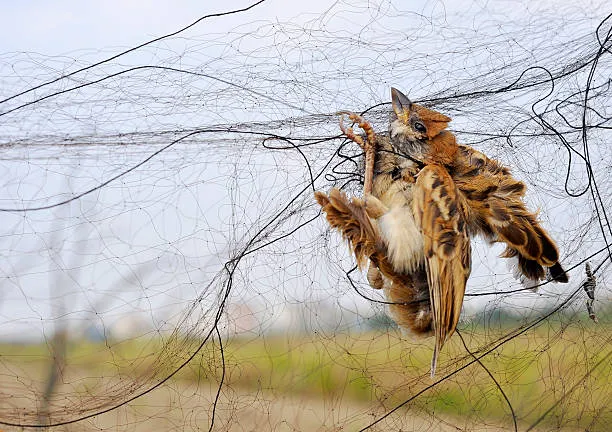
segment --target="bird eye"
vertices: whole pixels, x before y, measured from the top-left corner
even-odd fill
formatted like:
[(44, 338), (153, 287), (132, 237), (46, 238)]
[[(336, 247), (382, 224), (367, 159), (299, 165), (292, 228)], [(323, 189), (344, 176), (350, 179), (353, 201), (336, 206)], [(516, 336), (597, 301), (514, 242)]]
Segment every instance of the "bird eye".
[(425, 133), (426, 132), (426, 128), (423, 123), (419, 122), (415, 122), (414, 124), (414, 128), (417, 132), (421, 133)]

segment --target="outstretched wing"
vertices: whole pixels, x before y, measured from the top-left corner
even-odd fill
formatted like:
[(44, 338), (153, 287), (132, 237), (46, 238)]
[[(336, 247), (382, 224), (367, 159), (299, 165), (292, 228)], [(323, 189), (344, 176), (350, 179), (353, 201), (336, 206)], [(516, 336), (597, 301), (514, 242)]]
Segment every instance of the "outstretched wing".
[(452, 334), (457, 325), (462, 306), (466, 283), (470, 273), (471, 253), (470, 240), (467, 232), (465, 206), (451, 177), (444, 167), (437, 165), (427, 165), (418, 175), (414, 190), (413, 206), (416, 221), (423, 233), (427, 273), (436, 340), (432, 364), (432, 377), (435, 371), (438, 355), (443, 345)]
[(454, 179), (458, 188), (464, 196), (470, 210), (471, 229), (484, 235), (494, 241), (503, 241), (508, 245), (503, 257), (516, 257), (519, 271), (525, 278), (537, 282), (545, 277), (544, 267), (548, 267), (552, 278), (559, 282), (567, 282), (568, 278), (558, 261), (559, 257), (556, 244), (538, 222), (536, 214), (529, 211), (523, 201), (526, 187), (524, 183), (513, 178), (509, 170), (494, 160), (467, 146), (460, 146), (460, 151), (455, 166)]

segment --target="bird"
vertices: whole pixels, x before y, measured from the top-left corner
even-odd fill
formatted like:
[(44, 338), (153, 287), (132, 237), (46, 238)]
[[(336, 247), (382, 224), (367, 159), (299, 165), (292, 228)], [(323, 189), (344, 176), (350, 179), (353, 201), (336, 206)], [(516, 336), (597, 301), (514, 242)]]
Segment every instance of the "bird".
[(535, 285), (544, 278), (564, 283), (569, 280), (560, 263), (557, 245), (540, 224), (535, 213), (529, 211), (523, 201), (526, 185), (512, 176), (509, 168), (469, 146), (458, 144), (455, 135), (447, 129), (450, 117), (413, 102), (399, 90), (391, 88), (392, 109), (388, 133), (374, 133), (372, 125), (354, 112), (348, 116), (366, 132), (365, 138), (344, 127), (341, 116), (340, 128), (346, 136), (361, 146), (366, 154), (364, 196), (351, 198), (334, 187), (328, 194), (318, 191), (314, 195), (331, 227), (338, 229), (349, 244), (361, 269), (368, 265), (367, 278), (372, 287), (384, 290), (392, 317), (400, 327), (417, 336), (436, 336), (431, 366), (431, 377), (435, 374), (438, 356), (445, 343), (455, 331), (460, 317), (466, 285), (471, 269), (471, 238), (480, 235), (492, 243), (503, 242), (507, 246), (501, 257), (515, 259), (515, 274), (523, 283)]

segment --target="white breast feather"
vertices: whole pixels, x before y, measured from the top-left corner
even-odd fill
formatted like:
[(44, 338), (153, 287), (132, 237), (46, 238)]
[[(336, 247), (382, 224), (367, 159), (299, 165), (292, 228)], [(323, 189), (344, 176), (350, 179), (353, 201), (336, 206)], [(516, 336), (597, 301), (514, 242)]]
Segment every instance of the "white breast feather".
[(422, 235), (415, 222), (412, 210), (411, 199), (411, 192), (393, 193), (382, 197), (383, 203), (387, 197), (390, 202), (384, 202), (389, 208), (388, 212), (378, 219), (379, 228), (387, 246), (388, 254), (388, 258), (393, 266), (397, 271), (408, 272), (414, 272), (424, 260), (423, 243)]

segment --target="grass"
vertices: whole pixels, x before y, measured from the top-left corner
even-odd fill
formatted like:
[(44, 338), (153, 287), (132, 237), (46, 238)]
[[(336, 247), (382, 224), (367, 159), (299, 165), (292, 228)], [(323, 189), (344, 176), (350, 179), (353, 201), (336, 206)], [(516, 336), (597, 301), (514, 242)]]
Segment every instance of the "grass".
[[(432, 340), (408, 341), (392, 330), (348, 335), (289, 335), (232, 339), (224, 342), (225, 384), (227, 388), (249, 389), (278, 397), (289, 394), (333, 400), (343, 403), (376, 401), (387, 410), (398, 405), (434, 383), (429, 376)], [(511, 402), (522, 428), (534, 423), (553, 429), (562, 427), (593, 431), (606, 429), (612, 422), (608, 405), (612, 395), (611, 388), (610, 326), (575, 321), (571, 326), (553, 322), (518, 336), (493, 351), (481, 360), (496, 379)], [(464, 366), (461, 372), (425, 391), (402, 409), (432, 412), (456, 419), (469, 419), (477, 423), (511, 424), (512, 419), (508, 405), (495, 383), (479, 363), (467, 364), (473, 360), (455, 335), (445, 346), (440, 359), (436, 380)], [(82, 375), (94, 378), (90, 386), (84, 379), (79, 386), (92, 393), (100, 377), (110, 376), (153, 380), (168, 374), (187, 358), (199, 341), (187, 339), (168, 344), (175, 354), (158, 356), (166, 339), (128, 340), (114, 345), (86, 343), (70, 344), (67, 357), (67, 366), (80, 369)], [(218, 344), (209, 343), (172, 380), (185, 383), (206, 382), (219, 383), (223, 370)], [(15, 374), (32, 366), (37, 368), (49, 362), (47, 345), (0, 345), (0, 374)], [(475, 327), (461, 331), (471, 351), (489, 347), (501, 334)]]

